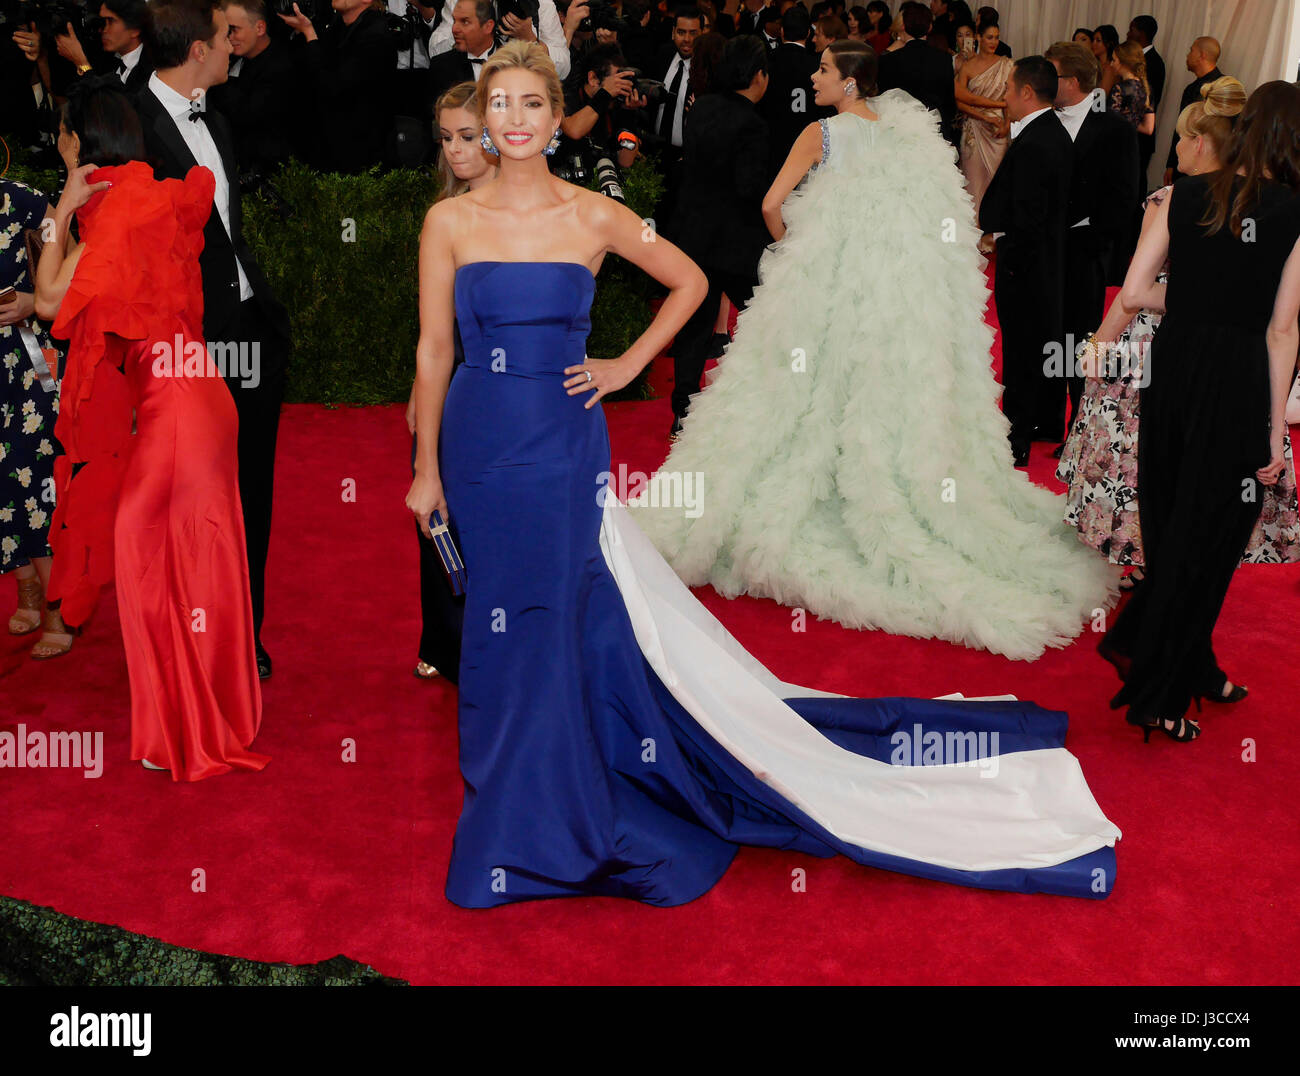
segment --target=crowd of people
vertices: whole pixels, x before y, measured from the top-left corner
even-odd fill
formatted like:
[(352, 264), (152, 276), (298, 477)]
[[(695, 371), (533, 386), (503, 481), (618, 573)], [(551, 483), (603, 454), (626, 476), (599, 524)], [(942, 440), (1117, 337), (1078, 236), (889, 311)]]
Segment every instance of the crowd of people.
[[(465, 803), (448, 894), (470, 907), (586, 890), (675, 904), (713, 883), (738, 843), (809, 843), (877, 863), (883, 850), (829, 822), (846, 804), (819, 801), (817, 767), (787, 770), (789, 799), (750, 779), (790, 762), (763, 751), (824, 723), (862, 744), (881, 733), (881, 709), (864, 699), (833, 715), (802, 709), (717, 625), (687, 644), (707, 616), (679, 581), (772, 598), (851, 625), (948, 640), (1027, 660), (1070, 640), (1124, 588), (1135, 591), (1099, 648), (1120, 674), (1128, 723), (1187, 743), (1201, 732), (1188, 707), (1246, 698), (1217, 662), (1210, 637), (1236, 565), (1300, 560), (1300, 517), (1285, 411), (1300, 349), (1300, 88), (1280, 81), (1251, 89), (1219, 70), (1220, 42), (1195, 39), (1164, 185), (1146, 189), (1165, 74), (1151, 16), (1064, 36), (1039, 55), (1013, 57), (994, 9), (947, 3), (685, 4), (666, 14), (645, 4), (459, 1), (398, 11), (334, 0), (333, 13), (259, 0), (104, 0), (95, 50), (84, 25), (15, 30), (35, 126), (48, 108), (67, 179), (58, 196), (1, 180), (0, 569), (19, 581), (11, 634), (41, 634), (33, 658), (67, 655), (106, 581), (115, 577), (132, 694), (132, 758), (184, 781), (267, 764), (253, 749), (271, 659), (261, 642), (277, 431), (291, 344), (289, 320), (241, 235), (241, 190), (299, 151), (319, 167), (344, 171), (436, 160), (444, 182), (420, 237), (420, 339), (408, 417), (425, 623), (416, 675), (460, 677), (462, 770), (483, 804)], [(703, 516), (664, 496), (632, 524), (610, 508), (551, 495), (608, 468), (608, 439), (596, 404), (666, 350), (674, 361), (672, 447), (662, 474), (709, 473), (711, 501)], [(674, 746), (667, 792), (609, 783), (603, 806), (551, 797), (528, 831), (503, 837), (493, 826), (503, 802), (534, 809), (547, 795), (510, 775), (584, 763), (613, 775), (647, 735)], [(625, 355), (601, 361), (581, 353), (595, 276), (607, 251), (638, 265), (668, 292), (650, 327)], [(964, 883), (1076, 892), (1079, 878), (1022, 871), (1043, 858), (1035, 840), (984, 858), (934, 849), (920, 833), (891, 853), (931, 877), (959, 860), (1014, 867), (1015, 878)], [(646, 861), (688, 851), (697, 865), (665, 888), (606, 847), (611, 803), (638, 820)], [(643, 154), (664, 174), (656, 243), (605, 182)], [(1078, 780), (1072, 810), (1087, 832), (1052, 836), (1051, 864), (1077, 866), (1118, 836)], [(702, 747), (696, 721), (731, 743), (755, 731), (711, 686), (726, 662), (735, 694), (772, 721), (739, 774), (730, 748)], [(736, 830), (688, 774), (726, 771), (762, 825)], [(1056, 446), (1065, 499), (1030, 485), (1022, 473), (1034, 441)], [(990, 254), (1002, 349), (1002, 403), (990, 367), (982, 250)], [(501, 856), (542, 861), (510, 895), (483, 885)], [(466, 555), (468, 594), (451, 594), (443, 576), (449, 537)], [(627, 619), (631, 610), (667, 647), (644, 663)], [(948, 297), (948, 317), (918, 320), (913, 301), (928, 289)], [(981, 809), (978, 780), (934, 816)], [(601, 731), (576, 744), (567, 708), (584, 710)], [(868, 765), (853, 810), (884, 804)], [(1038, 728), (1048, 718), (1020, 703), (999, 718)], [(952, 704), (941, 720), (972, 730), (985, 718)], [(681, 830), (665, 800), (693, 802), (696, 826)], [(522, 376), (496, 376), (501, 342)], [(554, 535), (544, 549), (519, 547), (521, 532)], [(500, 767), (504, 742), (530, 767)], [(869, 334), (844, 310), (875, 310)], [(1057, 750), (1063, 727), (1033, 743)], [(536, 692), (555, 712), (537, 721)]]

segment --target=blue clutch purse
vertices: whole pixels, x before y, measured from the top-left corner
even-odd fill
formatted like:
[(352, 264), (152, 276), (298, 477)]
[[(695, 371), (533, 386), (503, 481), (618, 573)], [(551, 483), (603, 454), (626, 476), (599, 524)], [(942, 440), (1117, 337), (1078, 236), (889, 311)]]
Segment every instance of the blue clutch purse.
[(433, 541), (441, 559), (453, 595), (458, 596), (465, 594), (466, 574), (465, 567), (459, 551), (451, 535), (447, 522), (442, 518), (441, 513), (435, 510), (430, 519), (430, 527)]

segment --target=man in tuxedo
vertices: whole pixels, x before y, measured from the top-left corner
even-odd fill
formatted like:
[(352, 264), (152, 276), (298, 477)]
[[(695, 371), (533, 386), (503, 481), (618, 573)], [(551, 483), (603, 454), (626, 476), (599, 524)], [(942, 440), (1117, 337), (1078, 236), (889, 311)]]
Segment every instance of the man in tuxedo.
[(656, 212), (659, 230), (667, 236), (674, 234), (677, 227), (674, 217), (682, 180), (682, 162), (686, 114), (690, 92), (689, 85), (694, 44), (701, 31), (700, 10), (688, 3), (674, 10), (671, 43), (662, 48), (649, 75), (663, 83), (665, 88), (658, 108), (652, 111), (652, 120), (659, 147), (660, 167), (665, 179), (664, 192)]
[(435, 54), (430, 60), (430, 114), (439, 97), (454, 85), (466, 81), (477, 81), (483, 64), (497, 47), (495, 11), (491, 0), (456, 0), (452, 10), (451, 27), (452, 49)]
[[(476, 6), (478, 22), (494, 21), (497, 40), (502, 43), (511, 38), (524, 41), (539, 42), (546, 48), (556, 68), (558, 77), (563, 81), (571, 73), (571, 53), (564, 26), (559, 17), (554, 0), (538, 0), (538, 25), (534, 27), (532, 19), (520, 19), (517, 14), (504, 13), (496, 8), (491, 0), (482, 0)], [(454, 11), (459, 0), (440, 0), (442, 9), (429, 40), (429, 55), (433, 57), (456, 48)]]
[[(1064, 308), (1065, 349), (1062, 357), (1067, 380), (1071, 416), (1076, 415), (1085, 379), (1074, 372), (1074, 348), (1100, 326), (1104, 315), (1107, 272), (1115, 249), (1128, 240), (1133, 207), (1138, 203), (1137, 176), (1138, 147), (1135, 129), (1119, 115), (1105, 110), (1105, 100), (1097, 91), (1098, 67), (1090, 49), (1080, 44), (1059, 41), (1045, 52), (1058, 74), (1056, 112), (1074, 145), (1065, 245)], [(1056, 410), (1050, 433), (1054, 436), (1064, 428), (1065, 395), (1057, 389), (1052, 393)]]
[(1007, 88), (1007, 116), (1011, 123), (1011, 142), (981, 202), (980, 229), (998, 236), (994, 294), (1002, 336), (1003, 376), (1003, 410), (1010, 424), (1010, 440), (1016, 467), (1027, 466), (1032, 439), (1056, 440), (1060, 432), (1050, 432), (1056, 416), (1055, 397), (1044, 368), (1055, 348), (1064, 348), (1063, 313), (1065, 248), (1074, 146), (1054, 108), (1059, 82), (1055, 67), (1041, 55), (1017, 60)]
[(315, 158), (312, 162), (319, 170), (351, 174), (362, 172), (384, 159), (394, 115), (395, 98), (393, 87), (396, 69), (396, 48), (383, 12), (370, 7), (370, 0), (330, 0), (335, 15), (321, 35), (306, 15), (279, 16), (286, 24), (303, 35), (305, 41), (299, 53), (301, 69), (306, 77), (306, 94), (316, 105)]
[(766, 0), (742, 0), (742, 6), (735, 19), (735, 34), (762, 35), (762, 18)]
[(673, 424), (670, 436), (675, 438), (692, 396), (698, 391), (723, 292), (739, 310), (743, 309), (757, 285), (758, 261), (771, 238), (762, 216), (762, 200), (770, 185), (768, 129), (756, 106), (768, 88), (768, 50), (757, 35), (742, 34), (728, 41), (716, 73), (720, 91), (701, 96), (693, 109), (686, 136), (680, 208), (680, 246), (705, 272), (710, 287), (704, 300), (677, 335), (671, 348), (674, 361)]
[[(1157, 19), (1149, 15), (1140, 15), (1133, 19), (1128, 30), (1127, 39), (1135, 42), (1142, 47), (1147, 68), (1147, 80), (1150, 87), (1150, 103), (1152, 108), (1158, 110), (1163, 96), (1167, 75), (1165, 62), (1154, 46), (1154, 39), (1158, 31)], [(1155, 135), (1139, 135), (1140, 171), (1144, 188), (1149, 166), (1155, 150)], [(1144, 189), (1140, 192), (1143, 196), (1148, 192)]]
[(767, 124), (771, 135), (771, 158), (773, 179), (783, 163), (799, 134), (809, 123), (834, 114), (834, 108), (815, 106), (811, 76), (819, 67), (820, 57), (805, 45), (812, 24), (807, 11), (800, 3), (789, 7), (782, 17), (781, 28), (783, 43), (769, 54), (770, 81), (766, 92), (759, 103), (759, 110)]
[[(1179, 115), (1190, 105), (1201, 100), (1201, 89), (1224, 75), (1219, 68), (1220, 43), (1212, 37), (1198, 37), (1191, 45), (1186, 57), (1186, 68), (1197, 77), (1184, 89), (1180, 100)], [(1175, 132), (1172, 139), (1163, 180), (1165, 185), (1173, 183), (1178, 170), (1176, 147), (1179, 135)]]
[(295, 98), (298, 92), (293, 65), (284, 43), (273, 41), (268, 32), (266, 0), (230, 0), (222, 6), (228, 23), (233, 56), (227, 80), (211, 87), (208, 102), (228, 120), (232, 130), (240, 172), (270, 173), (292, 155), (292, 134), (295, 123)]
[(254, 375), (243, 380), (237, 370), (226, 377), (239, 417), (238, 448), (239, 486), (244, 518), (259, 676), (271, 675), (271, 660), (261, 643), (266, 563), (270, 532), (275, 451), (290, 338), (288, 314), (274, 296), (242, 236), (236, 157), (230, 127), (217, 110), (207, 107), (206, 92), (227, 77), (231, 48), (225, 14), (210, 0), (151, 0), (145, 43), (158, 68), (134, 99), (156, 178), (183, 178), (195, 164), (210, 168), (216, 180), (213, 210), (204, 229), (204, 246), (199, 260), (204, 298), (203, 331), (211, 353), (238, 348), (256, 357)]
[(947, 0), (931, 0), (930, 7), (932, 22), (930, 33), (943, 35), (948, 50), (955, 49), (955, 36), (956, 30)]
[(906, 42), (901, 48), (881, 55), (879, 61), (879, 87), (882, 92), (891, 89), (902, 89), (930, 109), (938, 111), (942, 121), (941, 130), (946, 138), (954, 139), (952, 122), (956, 114), (956, 107), (952, 61), (948, 54), (927, 44), (926, 39), (931, 30), (931, 12), (925, 5), (914, 0), (910, 0), (900, 8), (904, 24), (902, 38)]
[(117, 74), (128, 93), (134, 93), (146, 84), (154, 67), (146, 56), (141, 37), (148, 10), (147, 0), (107, 0), (99, 6), (98, 13), (103, 22), (100, 38), (103, 54), (93, 66), (70, 23), (66, 33), (56, 36), (57, 52), (74, 65), (79, 76), (93, 72), (100, 75)]

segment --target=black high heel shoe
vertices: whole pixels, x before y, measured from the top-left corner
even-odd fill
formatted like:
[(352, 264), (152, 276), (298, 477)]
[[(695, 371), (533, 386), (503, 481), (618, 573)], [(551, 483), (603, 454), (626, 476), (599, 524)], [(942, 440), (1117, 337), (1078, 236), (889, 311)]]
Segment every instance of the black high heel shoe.
[(1189, 742), (1200, 736), (1201, 728), (1191, 719), (1186, 717), (1170, 718), (1145, 718), (1140, 715), (1136, 715), (1130, 710), (1125, 719), (1127, 723), (1142, 728), (1144, 735), (1144, 743), (1149, 743), (1152, 730), (1160, 730), (1177, 742)]
[(1243, 685), (1233, 685), (1232, 690), (1224, 695), (1224, 688), (1228, 686), (1229, 681), (1226, 675), (1216, 684), (1205, 686), (1209, 689), (1199, 690), (1193, 693), (1193, 699), (1200, 713), (1202, 699), (1221, 705), (1235, 704), (1245, 699), (1249, 693), (1248, 689)]

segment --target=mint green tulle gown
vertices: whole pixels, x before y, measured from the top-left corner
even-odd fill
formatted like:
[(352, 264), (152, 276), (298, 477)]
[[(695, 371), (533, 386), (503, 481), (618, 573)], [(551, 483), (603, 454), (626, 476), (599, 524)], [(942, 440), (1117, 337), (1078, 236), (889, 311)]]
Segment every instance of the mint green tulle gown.
[[(686, 584), (714, 586), (721, 594), (766, 597), (848, 626), (949, 641), (1028, 661), (1075, 638), (1116, 601), (1118, 573), (1063, 524), (1063, 500), (1015, 470), (989, 358), (994, 335), (983, 318), (989, 294), (971, 200), (934, 116), (900, 90), (873, 99), (876, 122), (846, 112), (822, 121), (823, 159), (784, 204), (785, 236), (762, 255), (758, 287), (712, 380), (692, 401), (680, 438), (638, 503), (635, 519)], [(681, 486), (674, 472), (699, 474), (702, 503), (695, 507), (663, 506)]]

